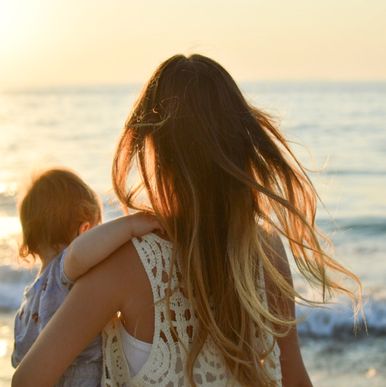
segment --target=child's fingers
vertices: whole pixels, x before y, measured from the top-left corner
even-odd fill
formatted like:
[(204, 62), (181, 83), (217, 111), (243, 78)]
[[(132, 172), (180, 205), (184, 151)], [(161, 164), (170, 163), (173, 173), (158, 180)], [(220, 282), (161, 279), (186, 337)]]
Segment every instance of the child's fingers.
[(152, 218), (152, 230), (157, 230), (163, 233), (165, 232), (164, 228), (162, 226), (159, 221), (155, 216), (151, 215), (150, 215)]
[(164, 232), (164, 230), (157, 218), (153, 215), (148, 213), (143, 212), (141, 213), (137, 213), (136, 216), (138, 216), (138, 220), (141, 220), (143, 223), (145, 233), (151, 231), (158, 230), (162, 232)]
[(162, 232), (163, 233), (164, 233), (164, 229), (157, 219), (156, 218), (153, 222), (153, 230), (158, 230)]

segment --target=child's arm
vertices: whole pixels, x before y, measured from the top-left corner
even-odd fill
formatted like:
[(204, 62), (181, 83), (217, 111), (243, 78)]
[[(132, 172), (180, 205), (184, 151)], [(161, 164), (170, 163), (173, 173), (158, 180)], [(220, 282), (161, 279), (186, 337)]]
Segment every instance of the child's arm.
[(63, 263), (64, 273), (70, 281), (74, 281), (85, 273), (90, 269), (98, 264), (126, 242), (130, 240), (134, 237), (141, 236), (157, 229), (160, 230), (160, 225), (154, 216), (143, 213), (138, 213), (130, 216), (125, 216), (95, 227), (74, 239), (67, 249)]
[(147, 276), (133, 245), (129, 242), (117, 249), (111, 256), (78, 280), (65, 299), (63, 303), (37, 338), (19, 365), (14, 375), (12, 382), (12, 387), (51, 387), (55, 385), (66, 370), (74, 360), (104, 328), (109, 321), (129, 300), (140, 296), (132, 290), (138, 285), (138, 279)]

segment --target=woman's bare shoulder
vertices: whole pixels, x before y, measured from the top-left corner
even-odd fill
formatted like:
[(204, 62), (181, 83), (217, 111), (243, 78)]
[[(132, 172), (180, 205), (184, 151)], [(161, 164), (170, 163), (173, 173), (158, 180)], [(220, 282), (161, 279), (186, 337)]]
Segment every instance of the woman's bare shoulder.
[(103, 272), (103, 275), (108, 277), (114, 281), (118, 281), (126, 291), (129, 291), (139, 283), (145, 279), (146, 275), (139, 255), (132, 241), (129, 241), (123, 245), (112, 253), (105, 261), (94, 269)]
[(128, 298), (133, 298), (138, 295), (130, 291), (134, 279), (139, 282), (137, 270), (138, 266), (136, 252), (133, 244), (129, 242), (118, 249), (105, 260), (77, 280), (64, 302), (47, 325), (25, 357), (15, 373), (13, 385), (18, 386), (46, 386), (55, 384), (65, 370), (85, 347), (103, 328), (108, 322), (126, 303)]
[(263, 247), (266, 254), (270, 261), (281, 274), (287, 278), (291, 277), (290, 267), (287, 255), (282, 239), (277, 231), (268, 231), (260, 227), (259, 231), (264, 243), (263, 242)]

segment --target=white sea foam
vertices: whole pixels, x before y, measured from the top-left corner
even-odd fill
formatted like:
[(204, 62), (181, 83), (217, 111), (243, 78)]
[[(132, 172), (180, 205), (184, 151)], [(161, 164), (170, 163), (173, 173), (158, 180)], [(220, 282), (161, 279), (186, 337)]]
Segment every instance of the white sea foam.
[(9, 265), (2, 265), (0, 268), (0, 310), (7, 311), (11, 311), (15, 310), (19, 307), (23, 294), (24, 289), (27, 285), (31, 283), (36, 274), (36, 269), (29, 269), (31, 270), (22, 269)]
[[(315, 338), (351, 338), (356, 335), (361, 336), (367, 335), (372, 336), (386, 336), (386, 295), (374, 289), (373, 293), (365, 297), (363, 307), (363, 314), (359, 313), (355, 321), (352, 305), (346, 301), (346, 304), (342, 301), (324, 308), (312, 308), (301, 306), (297, 306), (297, 316), (299, 320), (298, 329), (300, 335)], [(365, 316), (365, 322), (362, 316)]]

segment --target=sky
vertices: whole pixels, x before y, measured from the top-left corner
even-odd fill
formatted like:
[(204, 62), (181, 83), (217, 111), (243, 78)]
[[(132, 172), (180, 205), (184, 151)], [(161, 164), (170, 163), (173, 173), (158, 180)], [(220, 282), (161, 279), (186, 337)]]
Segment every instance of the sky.
[(41, 86), (142, 83), (148, 78), (159, 63), (175, 53), (191, 54), (197, 52), (211, 57), (219, 62), (239, 81), (260, 80), (386, 80), (386, 0), (221, 0), (140, 0), (0, 0), (0, 88), (17, 88)]

